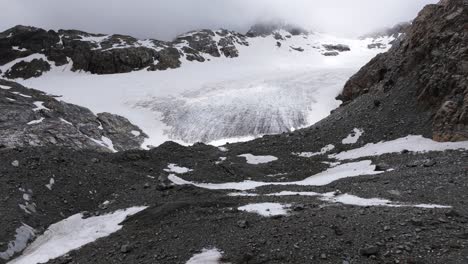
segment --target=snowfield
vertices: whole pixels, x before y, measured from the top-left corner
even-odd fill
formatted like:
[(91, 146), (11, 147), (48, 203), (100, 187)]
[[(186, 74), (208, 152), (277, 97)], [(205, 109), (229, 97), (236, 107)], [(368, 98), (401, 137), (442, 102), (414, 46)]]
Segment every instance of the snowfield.
[(133, 207), (106, 215), (91, 217), (84, 219), (82, 214), (77, 214), (50, 226), (48, 229), (23, 251), (22, 255), (7, 263), (12, 264), (29, 264), (44, 263), (61, 256), (71, 251), (79, 248), (100, 238), (105, 237), (121, 229), (120, 223), (124, 221), (127, 216), (135, 214), (145, 209), (147, 207)]
[[(335, 99), (349, 77), (378, 53), (385, 51), (381, 49), (367, 49), (370, 40), (343, 39), (317, 33), (317, 34), (293, 36), (281, 42), (280, 48), (273, 36), (249, 38), (249, 46), (238, 45), (239, 58), (217, 58), (206, 55), (209, 60), (203, 63), (191, 62), (182, 57), (182, 67), (173, 70), (150, 72), (143, 70), (129, 73), (106, 75), (94, 75), (82, 72), (71, 72), (71, 62), (67, 65), (59, 67), (52, 66), (52, 70), (40, 77), (17, 81), (26, 86), (38, 89), (54, 95), (61, 95), (64, 101), (88, 107), (95, 113), (108, 112), (124, 116), (143, 130), (150, 137), (142, 146), (157, 146), (168, 140), (184, 144), (202, 142), (220, 145), (229, 142), (248, 140), (267, 134), (274, 134), (286, 132), (311, 125), (325, 117), (341, 103)], [(323, 44), (344, 44), (350, 46), (351, 51), (342, 53), (338, 56), (323, 57)], [(47, 60), (44, 56), (35, 54), (24, 59), (40, 58)], [(14, 64), (11, 63), (1, 67), (4, 72)], [(294, 49), (301, 47), (303, 52)]]

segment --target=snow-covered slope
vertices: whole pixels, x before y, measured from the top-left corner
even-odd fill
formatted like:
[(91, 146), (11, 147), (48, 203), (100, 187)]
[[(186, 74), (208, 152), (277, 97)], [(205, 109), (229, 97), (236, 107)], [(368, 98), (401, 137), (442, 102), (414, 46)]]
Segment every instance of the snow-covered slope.
[[(225, 31), (218, 31), (198, 36), (196, 31), (182, 36), (173, 42), (181, 57), (181, 64), (179, 68), (162, 71), (148, 71), (144, 69), (127, 73), (104, 75), (98, 75), (70, 70), (75, 66), (70, 58), (68, 64), (57, 66), (51, 63), (51, 70), (36, 78), (15, 80), (25, 85), (56, 95), (62, 95), (63, 100), (90, 108), (93, 112), (107, 112), (122, 115), (141, 128), (149, 137), (144, 146), (151, 145), (156, 146), (168, 140), (184, 143), (204, 142), (218, 144), (272, 134), (286, 132), (310, 125), (325, 117), (341, 103), (335, 99), (348, 78), (373, 57), (387, 49), (371, 49), (367, 46), (372, 43), (372, 39), (359, 40), (338, 38), (319, 33), (293, 35), (282, 29), (266, 36), (249, 37)], [(347, 44), (351, 51), (340, 51), (323, 45)], [(82, 39), (100, 47), (106, 37), (94, 37), (90, 39)], [(202, 50), (197, 56), (203, 57), (194, 60), (188, 48)], [(0, 67), (4, 74), (14, 63), (10, 63)], [(34, 54), (20, 60), (31, 60), (41, 55)], [(238, 57), (226, 55), (233, 50), (238, 52)], [(393, 38), (384, 38), (385, 48)], [(223, 42), (227, 39), (233, 40), (232, 47)], [(148, 41), (137, 41), (135, 45), (142, 45)], [(231, 47), (227, 54), (225, 48)], [(213, 40), (217, 45), (211, 46)]]

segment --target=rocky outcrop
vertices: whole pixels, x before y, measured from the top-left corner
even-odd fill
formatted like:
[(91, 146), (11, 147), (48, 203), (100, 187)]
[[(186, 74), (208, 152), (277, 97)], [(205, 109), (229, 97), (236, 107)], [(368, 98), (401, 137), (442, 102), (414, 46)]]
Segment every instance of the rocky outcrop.
[(0, 80), (0, 148), (34, 147), (43, 146), (61, 146), (76, 149), (88, 149), (107, 152), (134, 149), (139, 149), (147, 136), (137, 127), (122, 117), (105, 113), (96, 115), (86, 108), (56, 100), (52, 97), (36, 90), (26, 88), (16, 83)]
[(50, 64), (42, 59), (33, 59), (32, 61), (28, 62), (22, 61), (17, 63), (10, 69), (5, 73), (5, 76), (10, 79), (14, 79), (18, 78), (27, 79), (41, 76), (43, 72), (48, 72), (51, 68)]
[(342, 52), (349, 51), (351, 50), (349, 46), (348, 45), (340, 44), (324, 44), (323, 47), (328, 51), (335, 51)]
[(433, 114), (433, 139), (441, 141), (455, 141), (468, 139), (468, 29), (467, 25), (468, 17), (468, 0), (445, 0), (435, 4), (426, 6), (415, 20), (405, 36), (398, 45), (394, 45), (389, 52), (377, 56), (348, 81), (342, 93), (338, 98), (347, 103), (366, 93), (387, 93), (404, 89), (410, 90), (417, 99), (420, 107), (431, 110)]
[(306, 34), (310, 33), (308, 31), (298, 26), (293, 25), (282, 22), (265, 22), (263, 23), (258, 23), (252, 26), (249, 30), (246, 35), (249, 37), (265, 37), (270, 35), (274, 35), (277, 40), (284, 39), (281, 35), (276, 32), (280, 30), (283, 30), (295, 36), (297, 35)]
[[(20, 26), (16, 26), (0, 34), (0, 66), (18, 60), (13, 66), (10, 72), (3, 76), (10, 79), (21, 78), (25, 79), (39, 76), (44, 72), (50, 70), (49, 62), (56, 66), (61, 66), (71, 62), (73, 71), (85, 71), (97, 74), (127, 73), (136, 70), (147, 69), (151, 71), (172, 69), (180, 67), (183, 56), (190, 61), (205, 62), (205, 56), (219, 57), (224, 56), (230, 58), (237, 57), (239, 53), (236, 47), (240, 45), (249, 45), (244, 35), (232, 31), (222, 30), (215, 31), (209, 30), (194, 31), (180, 36), (170, 43), (151, 39), (141, 40), (126, 35), (114, 35), (92, 34), (83, 31), (71, 30), (47, 31), (39, 28)], [(32, 55), (45, 56), (45, 60), (34, 60), (29, 62), (20, 60)]]

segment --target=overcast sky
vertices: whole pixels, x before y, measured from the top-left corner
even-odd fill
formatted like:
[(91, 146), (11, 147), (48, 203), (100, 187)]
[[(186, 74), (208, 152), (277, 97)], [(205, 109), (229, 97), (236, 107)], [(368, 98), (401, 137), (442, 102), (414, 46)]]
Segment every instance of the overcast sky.
[(256, 21), (263, 20), (280, 19), (312, 29), (336, 34), (344, 36), (354, 36), (363, 34), (376, 29), (413, 19), (424, 5), (438, 2), (438, 0), (0, 0), (0, 5), (2, 9), (0, 20), (0, 32), (17, 24), (38, 26), (48, 29), (79, 29), (90, 32), (99, 33), (118, 33), (131, 35), (142, 38), (156, 38), (168, 40), (179, 34), (193, 29), (210, 28), (226, 28), (240, 31), (244, 33)]

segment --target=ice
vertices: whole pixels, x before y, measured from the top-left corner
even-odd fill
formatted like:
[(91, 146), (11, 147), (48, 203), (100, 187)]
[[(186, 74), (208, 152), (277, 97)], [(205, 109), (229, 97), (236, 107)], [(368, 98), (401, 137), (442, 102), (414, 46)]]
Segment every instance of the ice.
[(27, 125), (33, 125), (38, 124), (44, 122), (42, 121), (46, 119), (42, 117), (38, 120), (34, 120), (27, 123)]
[(51, 110), (42, 105), (45, 103), (41, 101), (37, 101), (37, 102), (32, 103), (37, 107), (32, 110), (34, 111), (47, 110)]
[(342, 144), (355, 144), (363, 134), (364, 132), (364, 130), (356, 128), (353, 131), (353, 133), (349, 135), (344, 139), (342, 140)]
[(201, 188), (216, 190), (235, 190), (244, 191), (254, 189), (263, 186), (273, 185), (278, 186), (292, 185), (307, 186), (324, 186), (340, 179), (359, 176), (380, 174), (384, 172), (375, 171), (375, 165), (372, 165), (372, 161), (368, 160), (344, 164), (331, 168), (330, 168), (325, 171), (300, 181), (290, 182), (265, 182), (251, 181), (249, 180), (241, 182), (221, 183), (195, 183), (187, 181), (172, 174), (167, 178), (177, 185), (192, 185)]
[(192, 171), (194, 170), (185, 167), (181, 167), (176, 164), (168, 164), (168, 165), (167, 169), (164, 169), (164, 171), (172, 173), (180, 174), (184, 174)]
[(292, 207), (291, 206), (290, 204), (270, 203), (255, 203), (253, 204), (249, 204), (244, 206), (238, 207), (238, 210), (252, 213), (256, 213), (262, 216), (267, 217), (282, 215), (287, 215), (289, 211), (288, 208)]
[(211, 248), (213, 249), (203, 249), (201, 253), (197, 254), (196, 254), (185, 263), (188, 264), (221, 264), (222, 252), (215, 248)]
[(279, 159), (273, 156), (257, 156), (250, 154), (243, 154), (241, 155), (237, 155), (240, 157), (244, 157), (246, 160), (248, 164), (250, 164), (255, 165), (269, 163), (277, 160)]
[(308, 158), (320, 155), (323, 155), (330, 151), (334, 149), (335, 147), (335, 146), (331, 144), (322, 148), (320, 152), (316, 152), (314, 153), (310, 152), (294, 153), (292, 154), (301, 157)]
[(21, 252), (22, 251), (26, 248), (29, 241), (34, 238), (35, 234), (35, 230), (31, 227), (25, 224), (22, 224), (22, 226), (16, 229), (16, 233), (15, 240), (8, 243), (8, 247), (6, 251), (2, 252), (0, 252), (0, 259), (7, 260), (8, 260), (17, 253)]
[(340, 160), (345, 160), (356, 159), (364, 157), (377, 156), (390, 153), (398, 153), (404, 150), (407, 150), (413, 152), (422, 152), (439, 151), (463, 149), (468, 151), (468, 141), (458, 142), (438, 142), (419, 136), (411, 135), (406, 137), (386, 142), (383, 141), (378, 143), (370, 143), (360, 148), (354, 149), (336, 154), (331, 155), (328, 157)]
[(98, 239), (109, 235), (120, 230), (123, 227), (119, 224), (124, 221), (127, 216), (135, 214), (145, 209), (147, 207), (134, 207), (124, 210), (120, 210), (110, 214), (92, 217), (83, 220), (83, 214), (77, 214), (50, 226), (48, 229), (23, 251), (22, 255), (11, 261), (7, 264), (31, 264), (44, 263), (61, 256), (73, 250), (77, 249)]

